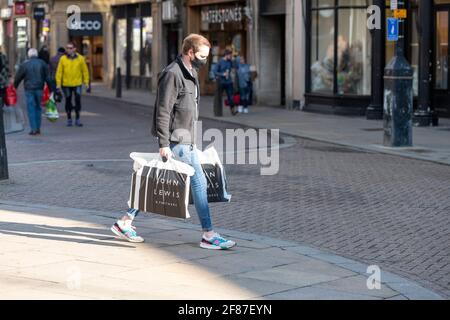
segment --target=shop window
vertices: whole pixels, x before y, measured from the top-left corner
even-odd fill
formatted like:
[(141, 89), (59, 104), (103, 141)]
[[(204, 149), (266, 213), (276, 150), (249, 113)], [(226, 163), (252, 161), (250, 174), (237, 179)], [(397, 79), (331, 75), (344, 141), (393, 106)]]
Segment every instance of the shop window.
[(140, 76), (140, 70), (141, 55), (140, 57), (141, 51), (141, 18), (133, 18), (132, 21), (132, 28), (131, 41), (132, 45), (131, 56), (131, 73), (130, 71), (131, 76)]
[(126, 38), (127, 28), (127, 23), (126, 19), (119, 19), (118, 21), (117, 19), (116, 36), (116, 67), (119, 68), (120, 66), (122, 75), (124, 75), (126, 71), (127, 51), (127, 42)]
[(142, 65), (143, 71), (140, 73), (146, 77), (152, 77), (152, 52), (153, 30), (153, 21), (152, 17), (147, 17), (143, 18), (142, 37), (143, 37), (142, 41), (143, 45), (142, 54)]
[[(311, 75), (310, 79), (311, 91), (315, 93), (347, 95), (371, 95), (371, 34), (366, 26), (367, 20), (367, 7), (370, 1), (360, 0), (330, 0), (328, 1), (312, 1), (311, 20)], [(338, 26), (337, 31), (335, 27), (336, 21)]]
[(370, 95), (371, 91), (371, 36), (368, 28), (366, 28), (367, 14), (365, 9), (339, 9), (339, 30), (337, 43), (338, 53), (337, 78), (338, 92), (340, 94)]
[(418, 8), (416, 7), (411, 10), (411, 30), (410, 35), (411, 33), (410, 40), (411, 59), (410, 63), (414, 71), (413, 86), (413, 91), (415, 96), (418, 96), (418, 87), (419, 81), (418, 83), (419, 71), (419, 42), (418, 21), (419, 17), (418, 16)]
[(313, 12), (312, 27), (312, 47), (311, 84), (312, 92), (325, 93), (333, 93), (334, 71), (334, 10), (318, 10)]
[(16, 21), (17, 32), (16, 45), (16, 69), (18, 69), (20, 65), (27, 59), (27, 50), (29, 46), (30, 38), (29, 39), (30, 31), (30, 22), (28, 18), (18, 18)]
[(445, 90), (449, 88), (448, 79), (449, 43), (448, 44), (449, 34), (449, 11), (438, 11), (436, 14), (436, 34), (435, 53), (436, 57), (435, 72), (435, 89)]

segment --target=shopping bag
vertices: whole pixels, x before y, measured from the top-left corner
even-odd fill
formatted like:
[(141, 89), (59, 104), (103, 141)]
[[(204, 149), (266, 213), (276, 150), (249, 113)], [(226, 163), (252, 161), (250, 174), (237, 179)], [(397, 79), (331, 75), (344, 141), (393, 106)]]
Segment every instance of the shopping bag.
[(56, 122), (59, 118), (59, 114), (57, 109), (53, 94), (52, 94), (46, 104), (46, 113), (45, 113), (48, 120), (52, 122)]
[(194, 176), (195, 170), (190, 166), (174, 159), (170, 159), (165, 162), (156, 154), (145, 154), (133, 153), (129, 156), (135, 161), (131, 184), (129, 207), (147, 213), (152, 213), (174, 218), (186, 219), (190, 218), (188, 206), (190, 187), (190, 177)]
[[(228, 185), (225, 170), (220, 160), (220, 158), (215, 148), (211, 147), (203, 152), (197, 149), (198, 157), (206, 178), (207, 182), (207, 194), (209, 203), (216, 203), (231, 202), (231, 196), (228, 192)], [(191, 189), (189, 203), (194, 204)]]
[[(233, 98), (234, 104), (235, 106), (239, 106), (241, 104), (240, 101), (240, 94), (235, 94)], [(226, 106), (230, 106), (230, 103), (228, 98), (225, 99), (225, 104)]]
[(8, 106), (16, 106), (17, 102), (17, 93), (15, 88), (13, 84), (10, 84), (6, 89), (5, 105)]
[(25, 126), (24, 116), (21, 108), (19, 107), (10, 106), (7, 106), (3, 107), (3, 117), (5, 134), (7, 134), (24, 131), (25, 128), (24, 124)]
[(50, 92), (49, 88), (47, 84), (45, 84), (42, 97), (41, 104), (42, 107), (45, 107), (50, 98)]

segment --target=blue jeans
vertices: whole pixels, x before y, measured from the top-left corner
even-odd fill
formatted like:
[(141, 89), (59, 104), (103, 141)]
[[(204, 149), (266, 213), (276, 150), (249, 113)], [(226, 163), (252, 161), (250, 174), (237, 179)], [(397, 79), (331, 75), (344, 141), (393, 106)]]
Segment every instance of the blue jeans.
[[(195, 169), (195, 175), (191, 179), (191, 184), (194, 202), (196, 209), (203, 231), (206, 232), (213, 231), (213, 229), (207, 194), (207, 181), (203, 170), (197, 155), (195, 147), (191, 145), (176, 144), (172, 143), (170, 147), (172, 151), (174, 158), (191, 166)], [(133, 220), (140, 212), (134, 209), (129, 209), (127, 214)]]
[(195, 171), (194, 175), (191, 179), (192, 194), (197, 213), (203, 230), (205, 233), (213, 230), (207, 194), (207, 181), (195, 147), (192, 145), (172, 144), (170, 145), (174, 158), (193, 167)]
[(219, 89), (219, 95), (222, 100), (222, 95), (224, 90), (225, 90), (230, 106), (230, 108), (234, 108), (234, 88), (233, 83), (220, 83), (219, 86), (218, 91)]
[(241, 105), (245, 106), (243, 107), (247, 109), (250, 104), (250, 96), (251, 90), (249, 86), (247, 87), (240, 88), (240, 95)]
[(27, 108), (29, 120), (31, 131), (35, 132), (41, 128), (41, 118), (42, 112), (41, 103), (43, 92), (43, 90), (27, 90), (25, 92), (27, 104)]

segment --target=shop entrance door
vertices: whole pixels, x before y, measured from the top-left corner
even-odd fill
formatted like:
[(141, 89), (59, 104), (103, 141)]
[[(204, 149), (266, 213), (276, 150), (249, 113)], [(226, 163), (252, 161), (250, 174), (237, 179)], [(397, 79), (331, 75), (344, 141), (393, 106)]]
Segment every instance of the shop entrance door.
[(217, 88), (217, 84), (211, 75), (213, 65), (218, 63), (223, 56), (226, 49), (233, 50), (233, 57), (242, 56), (247, 57), (247, 49), (246, 45), (247, 41), (246, 36), (246, 32), (241, 30), (235, 30), (233, 31), (224, 31), (206, 32), (202, 32), (202, 35), (209, 39), (212, 45), (211, 56), (208, 67), (200, 70), (199, 76), (202, 94), (209, 95), (214, 95)]
[(436, 103), (436, 108), (450, 114), (450, 77), (449, 70), (450, 56), (449, 45), (450, 37), (449, 39), (450, 19), (450, 5), (437, 7), (435, 19), (436, 22), (435, 27), (435, 62), (434, 79)]
[(71, 37), (71, 41), (75, 43), (78, 52), (85, 57), (86, 62), (88, 66), (90, 77), (91, 82), (103, 81), (103, 37), (99, 36), (81, 36), (79, 37)]

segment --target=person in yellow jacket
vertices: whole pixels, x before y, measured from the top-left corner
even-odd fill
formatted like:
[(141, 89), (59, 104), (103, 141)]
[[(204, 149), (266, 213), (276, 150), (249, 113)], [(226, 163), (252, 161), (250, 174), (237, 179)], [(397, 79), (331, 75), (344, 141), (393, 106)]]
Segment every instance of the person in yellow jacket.
[(82, 84), (86, 86), (88, 93), (90, 90), (89, 73), (87, 65), (84, 57), (76, 52), (76, 46), (72, 43), (68, 43), (66, 50), (66, 55), (62, 56), (59, 62), (56, 74), (56, 81), (58, 89), (62, 89), (66, 100), (65, 106), (67, 115), (67, 126), (71, 127), (73, 125), (72, 118), (72, 109), (73, 111), (72, 97), (75, 96), (75, 113), (76, 117), (75, 122), (75, 126), (82, 127), (83, 125), (80, 121), (81, 104)]

